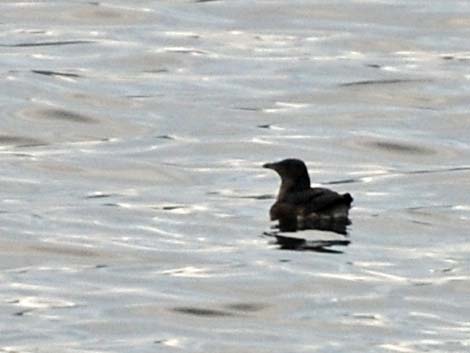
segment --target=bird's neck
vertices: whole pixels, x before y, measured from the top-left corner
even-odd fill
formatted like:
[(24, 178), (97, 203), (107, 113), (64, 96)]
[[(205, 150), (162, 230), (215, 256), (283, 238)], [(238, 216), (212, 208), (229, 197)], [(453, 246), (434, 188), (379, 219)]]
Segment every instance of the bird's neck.
[(284, 179), (282, 180), (279, 192), (277, 199), (281, 201), (285, 199), (288, 194), (293, 193), (305, 191), (310, 189), (310, 180), (308, 176), (304, 177), (295, 179)]

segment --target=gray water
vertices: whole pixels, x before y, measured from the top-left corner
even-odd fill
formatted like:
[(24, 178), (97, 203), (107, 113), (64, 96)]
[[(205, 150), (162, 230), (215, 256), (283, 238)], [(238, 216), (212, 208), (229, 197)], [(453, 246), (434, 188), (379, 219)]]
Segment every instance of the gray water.
[[(0, 352), (205, 352), (469, 352), (470, 341), (470, 248), (468, 227), (470, 214), (470, 83), (470, 3), (465, 1), (287, 1), (114, 1), (102, 2), (46, 0), (42, 1), (5, 1), (0, 4), (0, 100), (2, 108), (0, 119)], [(307, 162), (313, 183), (354, 195), (348, 246), (339, 254), (279, 250), (263, 233), (270, 228), (268, 213), (280, 181), (261, 164), (287, 157), (302, 158)], [(327, 232), (313, 232), (318, 239), (343, 238)]]

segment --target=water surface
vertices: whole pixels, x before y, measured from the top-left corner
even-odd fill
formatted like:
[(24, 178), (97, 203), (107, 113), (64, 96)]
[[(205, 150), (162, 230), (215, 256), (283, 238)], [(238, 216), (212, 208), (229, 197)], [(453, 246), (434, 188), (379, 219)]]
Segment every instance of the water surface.
[[(0, 352), (345, 352), (468, 352), (470, 330), (468, 221), (470, 208), (470, 170), (468, 102), (470, 8), (466, 2), (440, 3), (417, 1), (193, 1), (115, 1), (110, 2), (12, 1), (1, 3), (0, 66), (1, 71), (0, 172), (0, 313)], [(341, 254), (279, 250), (263, 232), (269, 230), (268, 211), (278, 186), (278, 178), (261, 167), (262, 163), (292, 156), (306, 160), (314, 183), (354, 194), (348, 245)], [(343, 239), (338, 235), (316, 231), (317, 239)]]

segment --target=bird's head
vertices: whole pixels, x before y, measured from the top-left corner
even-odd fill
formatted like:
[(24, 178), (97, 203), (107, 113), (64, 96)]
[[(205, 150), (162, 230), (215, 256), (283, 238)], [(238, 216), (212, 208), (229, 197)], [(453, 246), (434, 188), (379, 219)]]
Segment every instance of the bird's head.
[(308, 173), (307, 168), (305, 164), (302, 160), (290, 158), (275, 162), (271, 163), (267, 163), (263, 165), (264, 168), (271, 169), (277, 172), (281, 178), (281, 189), (286, 189), (283, 191), (297, 191), (308, 190), (310, 187), (310, 179)]

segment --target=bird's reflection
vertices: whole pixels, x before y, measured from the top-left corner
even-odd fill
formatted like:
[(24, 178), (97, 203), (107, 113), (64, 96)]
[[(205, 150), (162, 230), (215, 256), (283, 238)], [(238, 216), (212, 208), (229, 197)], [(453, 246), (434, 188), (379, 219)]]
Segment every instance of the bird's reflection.
[(277, 243), (280, 247), (280, 249), (287, 250), (310, 251), (322, 252), (333, 253), (342, 253), (342, 251), (331, 249), (331, 247), (336, 246), (346, 246), (350, 244), (350, 240), (310, 240), (303, 238), (284, 235), (278, 234), (274, 234)]

